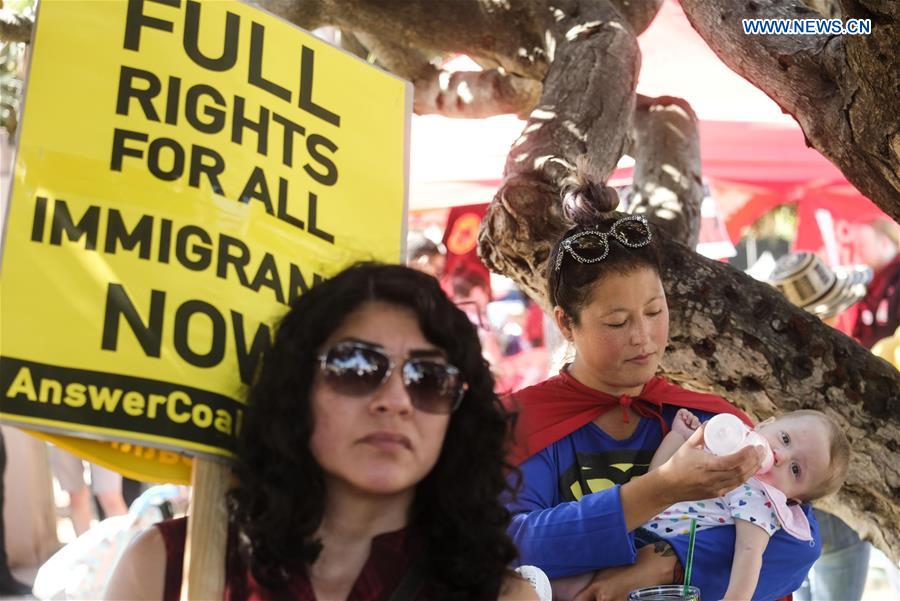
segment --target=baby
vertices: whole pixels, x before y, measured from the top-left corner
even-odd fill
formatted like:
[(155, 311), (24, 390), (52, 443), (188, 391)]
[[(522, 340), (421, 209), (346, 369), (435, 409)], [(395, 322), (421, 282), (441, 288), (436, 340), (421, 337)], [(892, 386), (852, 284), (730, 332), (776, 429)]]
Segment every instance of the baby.
[[(798, 503), (811, 501), (836, 492), (844, 482), (849, 464), (849, 445), (845, 435), (835, 423), (823, 413), (812, 410), (801, 410), (765, 420), (756, 426), (756, 430), (771, 446), (774, 457), (773, 467), (719, 498), (674, 504), (642, 527), (665, 539), (689, 533), (691, 518), (697, 519), (697, 530), (720, 526), (733, 526), (737, 530), (729, 584), (724, 599), (751, 599), (756, 588), (764, 552), (770, 538), (780, 527), (801, 540), (811, 540), (809, 525)], [(648, 545), (639, 551), (636, 564), (605, 570), (601, 574), (605, 588), (615, 597), (625, 596), (630, 589), (665, 583), (641, 561), (650, 554), (641, 552), (653, 546)], [(700, 425), (698, 418), (689, 411), (682, 408), (676, 415), (670, 433), (666, 435), (651, 461), (650, 470), (655, 469), (667, 461)], [(554, 599), (564, 599), (591, 583), (593, 573), (553, 581)]]

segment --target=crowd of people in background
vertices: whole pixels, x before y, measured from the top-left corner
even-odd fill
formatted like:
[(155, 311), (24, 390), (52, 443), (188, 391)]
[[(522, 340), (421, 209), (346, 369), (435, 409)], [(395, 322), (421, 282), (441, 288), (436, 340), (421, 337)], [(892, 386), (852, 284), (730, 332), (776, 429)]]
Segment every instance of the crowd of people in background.
[(855, 261), (868, 266), (875, 272), (863, 298), (842, 315), (836, 326), (858, 340), (863, 347), (872, 348), (879, 340), (892, 335), (900, 324), (900, 232), (900, 225), (885, 217), (855, 225), (854, 235)]
[[(124, 515), (128, 510), (123, 494), (123, 477), (114, 471), (96, 464), (85, 462), (80, 458), (58, 447), (53, 447), (52, 452), (53, 472), (62, 490), (68, 494), (69, 502), (68, 513), (76, 535), (80, 536), (89, 529), (94, 518), (94, 498), (99, 506), (98, 517), (110, 517)], [(85, 481), (86, 464), (90, 475), (90, 484)]]

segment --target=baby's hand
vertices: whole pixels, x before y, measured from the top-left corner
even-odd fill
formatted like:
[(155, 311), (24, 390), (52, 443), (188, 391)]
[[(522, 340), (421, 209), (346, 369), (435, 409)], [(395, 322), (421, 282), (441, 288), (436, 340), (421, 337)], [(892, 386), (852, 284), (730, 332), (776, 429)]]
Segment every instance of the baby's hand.
[(686, 409), (679, 409), (672, 424), (672, 431), (682, 436), (686, 439), (690, 437), (696, 429), (700, 427), (700, 420), (692, 413)]

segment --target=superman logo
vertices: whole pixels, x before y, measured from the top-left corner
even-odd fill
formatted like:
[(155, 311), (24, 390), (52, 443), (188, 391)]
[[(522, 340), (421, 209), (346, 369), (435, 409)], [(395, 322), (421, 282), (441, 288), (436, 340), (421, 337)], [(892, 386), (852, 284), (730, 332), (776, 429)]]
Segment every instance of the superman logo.
[(563, 501), (577, 501), (584, 495), (613, 487), (618, 484), (623, 484), (634, 478), (647, 472), (654, 451), (640, 449), (634, 450), (626, 449), (596, 453), (576, 453), (576, 462), (559, 477), (560, 497)]

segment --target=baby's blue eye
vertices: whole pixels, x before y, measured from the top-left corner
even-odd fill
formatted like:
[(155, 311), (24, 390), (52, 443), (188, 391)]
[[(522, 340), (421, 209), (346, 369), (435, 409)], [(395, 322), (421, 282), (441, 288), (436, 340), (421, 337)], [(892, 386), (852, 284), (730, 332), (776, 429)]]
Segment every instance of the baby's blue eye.
[(790, 444), (790, 437), (787, 433), (783, 432), (782, 431), (781, 435), (782, 443), (786, 445)]
[(791, 465), (791, 470), (793, 474), (795, 477), (799, 477), (801, 470), (799, 466), (796, 463)]

